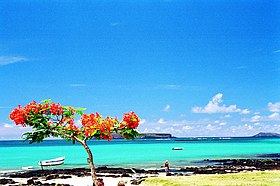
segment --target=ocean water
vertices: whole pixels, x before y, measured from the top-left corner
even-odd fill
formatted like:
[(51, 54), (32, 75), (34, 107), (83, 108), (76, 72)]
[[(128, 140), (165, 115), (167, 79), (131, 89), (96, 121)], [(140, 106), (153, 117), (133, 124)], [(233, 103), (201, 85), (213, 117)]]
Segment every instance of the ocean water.
[[(263, 154), (280, 153), (280, 138), (176, 138), (174, 139), (138, 139), (133, 141), (121, 140), (103, 141), (93, 140), (88, 142), (94, 156), (94, 162), (97, 167), (100, 166), (119, 167), (130, 168), (134, 167), (139, 168), (160, 168), (163, 164), (165, 160), (169, 160), (171, 167), (178, 167), (198, 165), (204, 164), (200, 160), (209, 159), (240, 158), (256, 158), (257, 155)], [(31, 144), (27, 142), (17, 141), (0, 141), (0, 171), (16, 170), (20, 170), (25, 166), (34, 166), (35, 169), (40, 169), (38, 161), (55, 158), (61, 156), (65, 156), (65, 164), (55, 167), (60, 168), (83, 167), (88, 167), (86, 160), (87, 156), (86, 152), (80, 144), (74, 144), (61, 140), (45, 140), (44, 142)], [(174, 147), (181, 147), (185, 149), (177, 151), (171, 149)]]

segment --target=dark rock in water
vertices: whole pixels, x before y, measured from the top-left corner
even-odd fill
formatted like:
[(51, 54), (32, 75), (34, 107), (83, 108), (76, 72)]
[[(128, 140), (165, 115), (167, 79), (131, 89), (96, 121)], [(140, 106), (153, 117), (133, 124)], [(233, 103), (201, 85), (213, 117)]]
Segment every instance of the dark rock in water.
[(27, 181), (27, 185), (43, 185), (42, 182), (38, 181), (36, 181), (37, 179), (32, 178), (28, 180)]
[(280, 159), (280, 153), (275, 153), (271, 154), (260, 154), (255, 157), (262, 158), (269, 158), (276, 159), (274, 158)]
[(59, 179), (65, 179), (72, 178), (72, 176), (68, 175), (61, 175), (60, 174)]
[(132, 176), (126, 173), (125, 173), (120, 176), (122, 177), (130, 177)]
[(13, 180), (11, 179), (2, 178), (4, 179), (0, 179), (0, 185), (13, 184), (18, 183)]
[(44, 178), (47, 180), (58, 179), (65, 179), (72, 178), (72, 176), (70, 175), (65, 175), (51, 174), (52, 175), (48, 175)]
[(50, 174), (52, 175), (47, 175), (45, 179), (47, 180), (58, 179), (59, 177), (59, 175), (55, 174)]
[(96, 167), (96, 172), (99, 173), (108, 173), (121, 174), (130, 173), (130, 174), (134, 172), (130, 169), (118, 168), (99, 167), (97, 169)]
[(27, 185), (34, 185), (35, 183), (35, 182), (32, 178), (28, 180), (27, 181)]
[(222, 160), (207, 160), (207, 162), (216, 163), (213, 165), (214, 164), (204, 167), (187, 167), (183, 169), (180, 170), (182, 171), (192, 172), (195, 174), (222, 174), (240, 172), (244, 171), (265, 170), (279, 170), (280, 168), (280, 159), (226, 159)]

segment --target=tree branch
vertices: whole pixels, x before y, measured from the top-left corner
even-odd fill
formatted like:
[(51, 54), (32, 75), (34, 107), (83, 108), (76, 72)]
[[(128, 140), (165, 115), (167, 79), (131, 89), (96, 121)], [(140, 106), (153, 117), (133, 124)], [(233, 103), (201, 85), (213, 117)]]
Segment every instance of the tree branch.
[[(76, 137), (74, 135), (70, 135), (63, 132), (61, 132), (54, 130), (50, 129), (50, 132), (58, 134), (62, 136), (64, 136), (70, 138), (74, 140), (77, 140), (73, 137)], [(78, 139), (78, 138), (77, 137), (77, 139)]]

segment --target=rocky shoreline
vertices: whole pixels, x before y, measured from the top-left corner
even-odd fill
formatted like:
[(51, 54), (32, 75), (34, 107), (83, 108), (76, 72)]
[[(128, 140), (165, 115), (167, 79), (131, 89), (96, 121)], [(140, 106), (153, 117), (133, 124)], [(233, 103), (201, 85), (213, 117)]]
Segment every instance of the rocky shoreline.
[[(169, 175), (180, 175), (203, 174), (220, 174), (235, 173), (249, 171), (279, 170), (280, 170), (280, 159), (265, 159), (231, 159), (211, 160), (207, 159), (202, 161), (204, 163), (210, 165), (199, 167), (184, 167), (171, 170)], [(73, 177), (73, 176), (80, 177), (90, 176), (90, 169), (84, 168), (75, 168), (71, 169), (35, 170), (20, 172), (8, 173), (4, 173), (0, 175), (0, 176), (5, 178), (0, 179), (0, 185), (20, 185), (12, 179), (14, 178), (23, 178), (28, 179), (26, 185), (64, 185), (66, 186), (70, 184), (54, 184), (56, 183), (43, 184), (40, 180), (67, 179)], [(111, 168), (107, 167), (97, 167), (96, 172), (98, 177), (132, 177), (136, 174), (141, 175), (158, 175), (165, 171), (162, 169), (154, 169), (150, 170), (138, 169)], [(134, 184), (139, 184), (139, 181), (135, 180)]]

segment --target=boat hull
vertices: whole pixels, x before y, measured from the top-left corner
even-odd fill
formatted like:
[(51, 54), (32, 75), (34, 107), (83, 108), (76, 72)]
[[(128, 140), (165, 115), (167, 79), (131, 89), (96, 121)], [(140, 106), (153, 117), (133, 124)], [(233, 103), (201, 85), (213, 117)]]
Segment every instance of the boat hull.
[(37, 163), (41, 166), (54, 166), (63, 164), (64, 162), (65, 157), (61, 157), (57, 158), (48, 160), (40, 161)]
[(172, 150), (183, 150), (185, 148), (179, 147), (176, 147), (172, 148)]

